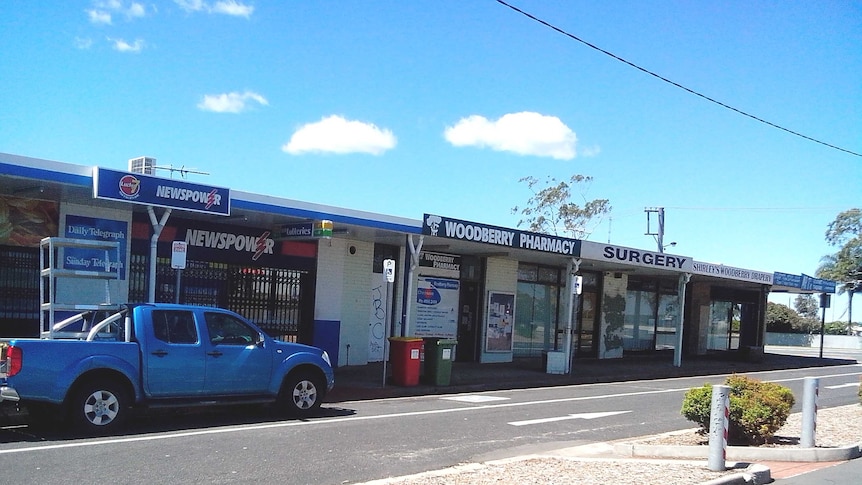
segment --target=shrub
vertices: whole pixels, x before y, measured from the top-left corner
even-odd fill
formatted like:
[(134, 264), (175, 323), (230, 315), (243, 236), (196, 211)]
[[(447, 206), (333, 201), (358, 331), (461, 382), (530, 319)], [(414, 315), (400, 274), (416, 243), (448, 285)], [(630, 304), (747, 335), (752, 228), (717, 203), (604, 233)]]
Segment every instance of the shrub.
[[(791, 391), (787, 388), (773, 383), (763, 382), (740, 375), (732, 375), (726, 379), (725, 383), (730, 389), (730, 408), (728, 430), (728, 442), (734, 444), (763, 444), (786, 422), (795, 401)], [(681, 412), (686, 418), (700, 425), (700, 433), (705, 434), (709, 432), (712, 397), (712, 384), (706, 384), (702, 387), (690, 389), (685, 395)]]

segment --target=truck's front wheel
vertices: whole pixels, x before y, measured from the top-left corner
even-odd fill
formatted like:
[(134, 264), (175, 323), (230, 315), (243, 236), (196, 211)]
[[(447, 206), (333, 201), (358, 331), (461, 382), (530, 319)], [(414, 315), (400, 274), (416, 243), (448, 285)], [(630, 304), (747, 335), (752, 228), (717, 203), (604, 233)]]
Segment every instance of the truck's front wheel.
[(288, 375), (284, 381), (278, 399), (279, 408), (284, 412), (290, 415), (301, 417), (308, 416), (320, 407), (324, 396), (325, 389), (322, 385), (319, 378), (312, 373), (306, 370), (301, 370)]
[(68, 408), (72, 424), (76, 429), (89, 433), (99, 434), (108, 433), (120, 427), (125, 420), (129, 411), (127, 394), (122, 385), (110, 380), (102, 381), (85, 382), (77, 388), (71, 397)]

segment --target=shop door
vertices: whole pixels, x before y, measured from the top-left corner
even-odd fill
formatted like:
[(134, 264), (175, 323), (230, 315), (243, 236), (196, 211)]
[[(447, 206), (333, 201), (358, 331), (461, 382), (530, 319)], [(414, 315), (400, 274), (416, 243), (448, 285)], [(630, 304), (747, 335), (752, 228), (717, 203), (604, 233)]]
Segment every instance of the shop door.
[(711, 315), (707, 346), (707, 350), (736, 350), (739, 346), (739, 335), (741, 311), (742, 304), (726, 301), (713, 301), (711, 305)]
[(479, 283), (475, 282), (462, 282), (460, 289), (459, 300), (459, 304), (460, 310), (457, 339), (458, 343), (456, 350), (456, 360), (461, 361), (472, 362), (477, 360), (478, 337), (479, 301)]
[(577, 324), (578, 331), (577, 336), (577, 345), (575, 357), (595, 357), (597, 354), (597, 339), (595, 339), (595, 334), (598, 304), (598, 293), (594, 291), (584, 291), (580, 297), (580, 305), (581, 307)]

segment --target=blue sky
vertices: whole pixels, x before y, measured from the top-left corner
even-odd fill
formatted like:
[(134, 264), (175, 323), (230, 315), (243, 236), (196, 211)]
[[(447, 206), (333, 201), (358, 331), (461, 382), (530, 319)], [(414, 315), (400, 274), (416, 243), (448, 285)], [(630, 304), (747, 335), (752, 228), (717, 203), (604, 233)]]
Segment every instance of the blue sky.
[[(451, 1), (336, 1), (169, 0), (155, 1), (100, 0), (41, 2), (6, 0), (0, 6), (0, 152), (125, 170), (128, 158), (147, 155), (164, 164), (206, 171), (190, 180), (246, 191), (418, 219), (426, 212), (513, 228), (520, 219), (510, 211), (531, 197), (522, 177), (567, 179), (575, 173), (594, 177), (586, 198), (609, 198), (613, 213), (593, 230), (590, 240), (648, 249), (657, 245), (646, 233), (646, 207), (666, 207), (665, 242), (678, 242), (668, 252), (749, 269), (813, 275), (821, 256), (836, 251), (824, 242), (824, 230), (840, 211), (862, 205), (862, 158), (789, 134), (709, 102), (622, 63), (491, 0)], [(688, 88), (783, 127), (857, 153), (862, 153), (862, 1), (783, 2), (779, 1), (553, 1), (511, 0), (511, 4), (569, 33)]]

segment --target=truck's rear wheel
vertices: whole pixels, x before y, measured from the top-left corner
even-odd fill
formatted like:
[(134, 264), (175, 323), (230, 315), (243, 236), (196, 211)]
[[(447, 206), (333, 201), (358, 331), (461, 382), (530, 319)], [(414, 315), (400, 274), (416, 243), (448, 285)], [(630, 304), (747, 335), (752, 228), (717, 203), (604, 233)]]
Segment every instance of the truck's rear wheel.
[(69, 402), (68, 409), (70, 418), (74, 427), (81, 431), (94, 434), (102, 434), (111, 432), (121, 427), (129, 412), (128, 405), (128, 396), (123, 386), (112, 380), (86, 382), (76, 388)]
[(309, 415), (319, 408), (324, 397), (325, 389), (322, 384), (320, 378), (316, 377), (312, 372), (306, 371), (299, 371), (291, 374), (286, 377), (282, 385), (279, 395), (278, 404), (280, 409), (290, 415), (304, 417)]

